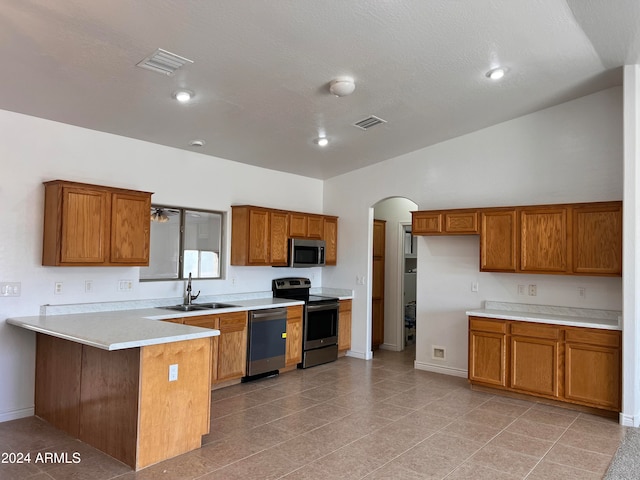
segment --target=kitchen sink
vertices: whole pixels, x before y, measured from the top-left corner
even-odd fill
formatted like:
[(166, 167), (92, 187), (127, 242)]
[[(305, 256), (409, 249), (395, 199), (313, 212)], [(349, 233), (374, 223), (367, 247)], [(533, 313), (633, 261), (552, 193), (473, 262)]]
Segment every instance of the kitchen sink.
[(234, 305), (213, 302), (211, 303), (205, 303), (186, 305), (187, 304), (166, 306), (158, 307), (164, 309), (185, 312), (196, 311), (216, 309), (234, 307)]
[(213, 302), (211, 303), (203, 303), (193, 304), (193, 306), (203, 307), (209, 309), (215, 309), (226, 308), (235, 307), (235, 305), (220, 303)]

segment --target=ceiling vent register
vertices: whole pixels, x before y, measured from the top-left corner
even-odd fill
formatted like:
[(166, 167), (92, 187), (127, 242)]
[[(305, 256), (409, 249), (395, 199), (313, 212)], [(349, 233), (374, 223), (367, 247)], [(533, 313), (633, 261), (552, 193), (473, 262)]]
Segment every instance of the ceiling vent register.
[(188, 59), (162, 49), (157, 49), (155, 52), (138, 63), (137, 66), (149, 70), (167, 75), (173, 75), (176, 70), (188, 63), (194, 63), (193, 60)]
[(378, 117), (372, 115), (353, 124), (353, 125), (363, 130), (367, 130), (375, 126), (383, 123), (387, 123), (386, 121)]

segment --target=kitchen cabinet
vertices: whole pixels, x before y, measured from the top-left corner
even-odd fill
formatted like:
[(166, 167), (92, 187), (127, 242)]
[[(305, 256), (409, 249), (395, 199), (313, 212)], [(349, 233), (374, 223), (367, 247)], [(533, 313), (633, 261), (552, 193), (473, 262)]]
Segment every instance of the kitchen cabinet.
[(412, 227), (414, 235), (451, 235), (480, 233), (480, 271), (497, 272), (578, 275), (622, 276), (622, 201), (589, 203), (469, 209), (434, 211), (412, 211)]
[(573, 273), (578, 274), (601, 275), (622, 275), (622, 208), (621, 201), (591, 205), (576, 206), (573, 210), (573, 238), (572, 247)]
[(553, 207), (546, 207), (524, 208), (519, 210), (520, 236), (520, 260), (519, 270), (524, 273), (566, 273), (569, 269), (568, 219), (570, 206), (555, 206)]
[(480, 271), (507, 272), (515, 272), (516, 268), (517, 246), (516, 213), (515, 209), (486, 209), (481, 213), (480, 230)]
[(286, 330), (287, 334), (286, 343), (286, 354), (285, 367), (295, 366), (302, 361), (303, 307), (302, 305), (287, 307), (287, 317)]
[(574, 401), (598, 407), (617, 410), (620, 404), (621, 392), (621, 332), (590, 329), (566, 328), (565, 376), (566, 381), (565, 392), (565, 397)]
[(468, 379), (471, 384), (488, 387), (570, 403), (618, 413), (621, 406), (621, 335), (620, 331), (477, 317), (469, 316), (469, 336)]
[(469, 317), (469, 352), (468, 359), (469, 363), (468, 372), (470, 381), (479, 382), (490, 385), (501, 386), (506, 386), (506, 360), (507, 356), (506, 335), (507, 322), (502, 320), (495, 320)]
[(351, 335), (352, 313), (352, 300), (348, 299), (346, 300), (341, 300), (339, 303), (338, 337), (338, 352), (345, 352), (351, 348)]
[(42, 264), (46, 266), (148, 266), (149, 257), (151, 193), (57, 180), (44, 182), (45, 196)]
[[(182, 323), (186, 325), (212, 329), (219, 329), (219, 324), (220, 320), (219, 315), (203, 315), (205, 316), (190, 317), (184, 318)], [(216, 383), (218, 378), (219, 346), (219, 337), (211, 337), (212, 344), (211, 365), (210, 374), (211, 376), (210, 383), (212, 387)]]
[(511, 388), (529, 393), (537, 393), (558, 398), (559, 392), (558, 374), (560, 329), (558, 327), (539, 324), (525, 323), (512, 323), (511, 328), (511, 355), (510, 360)]
[(325, 241), (325, 265), (337, 265), (337, 241), (338, 219), (337, 217), (329, 217), (325, 216), (323, 220), (323, 231), (324, 229), (323, 237)]
[(457, 234), (479, 234), (478, 219), (479, 214), (477, 209), (462, 209), (460, 210), (430, 211), (424, 211), (412, 212), (412, 231), (414, 235), (431, 235), (444, 234), (448, 235)]
[(220, 314), (219, 319), (218, 355), (217, 382), (221, 382), (234, 379), (238, 379), (246, 375), (247, 331), (247, 311), (239, 312)]
[(288, 238), (326, 239), (325, 260), (327, 265), (335, 265), (337, 261), (337, 217), (286, 211), (246, 205), (232, 207), (231, 261), (231, 265), (254, 266), (286, 266), (288, 259)]

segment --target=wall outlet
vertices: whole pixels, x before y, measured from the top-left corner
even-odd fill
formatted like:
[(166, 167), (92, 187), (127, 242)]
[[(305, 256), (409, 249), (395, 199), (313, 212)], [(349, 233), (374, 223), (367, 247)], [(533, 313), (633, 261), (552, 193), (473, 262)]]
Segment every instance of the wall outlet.
[(359, 285), (364, 285), (365, 283), (365, 276), (363, 275), (356, 275), (356, 284)]
[(517, 287), (517, 291), (518, 295), (526, 295), (526, 286), (524, 285), (518, 285)]
[(85, 282), (85, 293), (92, 293), (93, 291), (93, 286), (92, 281), (88, 280), (86, 281)]
[(528, 288), (528, 292), (529, 296), (537, 296), (537, 286), (535, 285), (529, 285)]
[(471, 291), (474, 292), (478, 292), (479, 290), (479, 283), (477, 282), (472, 282), (471, 287)]
[(120, 280), (118, 286), (118, 290), (121, 292), (129, 292), (133, 290), (133, 281), (131, 280)]
[(177, 381), (178, 379), (178, 364), (173, 364), (169, 365), (169, 373), (168, 378), (169, 382)]
[(58, 295), (63, 293), (63, 282), (55, 282), (54, 287), (54, 294)]
[(4, 283), (0, 283), (0, 296), (5, 297), (16, 297), (21, 295), (21, 282), (6, 282)]
[(584, 287), (578, 287), (577, 289), (578, 293), (578, 297), (583, 300), (586, 299), (586, 288)]

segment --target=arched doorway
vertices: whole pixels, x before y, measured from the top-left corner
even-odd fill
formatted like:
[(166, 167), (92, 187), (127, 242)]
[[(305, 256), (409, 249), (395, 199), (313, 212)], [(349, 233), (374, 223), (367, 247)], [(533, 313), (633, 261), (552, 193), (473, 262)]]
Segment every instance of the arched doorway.
[[(412, 301), (415, 307), (415, 278), (416, 272), (415, 251), (412, 247), (410, 231), (411, 225), (411, 211), (418, 210), (418, 205), (409, 199), (402, 197), (389, 197), (372, 205), (374, 223), (372, 243), (372, 290), (371, 301), (372, 323), (371, 327), (372, 337), (372, 350), (382, 349), (400, 351), (415, 338), (415, 313), (412, 325), (406, 325), (405, 314)], [(377, 243), (383, 230), (382, 260), (380, 256), (381, 247)], [(376, 327), (383, 329), (381, 333), (376, 333)], [(407, 338), (411, 333), (413, 327), (412, 338)], [(382, 275), (382, 288), (379, 284)]]

